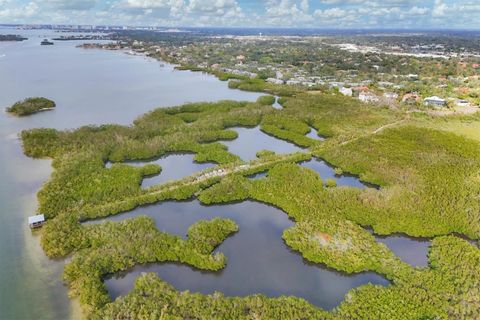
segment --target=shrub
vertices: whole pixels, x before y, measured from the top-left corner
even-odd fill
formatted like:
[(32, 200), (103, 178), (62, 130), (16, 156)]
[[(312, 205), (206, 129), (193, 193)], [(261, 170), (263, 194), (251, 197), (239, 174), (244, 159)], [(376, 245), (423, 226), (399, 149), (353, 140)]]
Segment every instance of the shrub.
[(262, 96), (257, 99), (257, 103), (261, 104), (262, 105), (273, 105), (275, 103), (276, 99), (274, 96), (268, 95), (266, 96)]
[(325, 185), (328, 187), (336, 187), (337, 185), (337, 181), (335, 179), (329, 178), (325, 180)]

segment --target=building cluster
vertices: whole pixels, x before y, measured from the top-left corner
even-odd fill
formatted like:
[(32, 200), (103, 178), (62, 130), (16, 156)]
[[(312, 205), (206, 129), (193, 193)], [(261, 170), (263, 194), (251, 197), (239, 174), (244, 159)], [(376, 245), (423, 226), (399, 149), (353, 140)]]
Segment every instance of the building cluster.
[[(298, 86), (313, 90), (328, 88), (335, 90), (344, 95), (356, 98), (366, 103), (407, 104), (424, 105), (432, 107), (441, 107), (450, 106), (457, 107), (476, 105), (480, 102), (480, 81), (477, 75), (480, 70), (480, 64), (476, 60), (460, 61), (454, 65), (449, 61), (442, 59), (419, 60), (416, 64), (423, 63), (422, 68), (433, 70), (426, 74), (419, 74), (422, 69), (411, 66), (409, 57), (385, 56), (384, 48), (376, 48), (365, 55), (354, 46), (341, 46), (323, 45), (320, 40), (282, 37), (238, 37), (216, 36), (184, 41), (168, 38), (161, 41), (137, 41), (125, 39), (127, 43), (104, 44), (100, 46), (106, 49), (123, 49), (131, 54), (150, 55), (187, 68), (230, 74), (253, 79), (263, 79), (267, 82), (275, 85)], [(436, 45), (427, 47), (415, 47), (411, 50), (441, 50), (441, 46)], [(448, 65), (458, 70), (449, 76), (444, 76)], [(400, 46), (397, 53), (408, 50)], [(438, 67), (446, 69), (438, 73)], [(93, 45), (84, 45), (88, 48)], [(351, 51), (355, 54), (345, 53)]]

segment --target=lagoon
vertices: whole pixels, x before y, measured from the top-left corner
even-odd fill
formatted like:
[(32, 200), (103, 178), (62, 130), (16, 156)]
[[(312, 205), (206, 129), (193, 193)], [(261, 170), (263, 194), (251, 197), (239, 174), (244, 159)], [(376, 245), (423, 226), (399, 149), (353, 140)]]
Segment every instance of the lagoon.
[[(199, 163), (194, 160), (194, 154), (171, 154), (160, 158), (146, 161), (130, 161), (124, 162), (124, 164), (139, 167), (149, 164), (154, 164), (159, 165), (162, 169), (161, 173), (156, 175), (144, 177), (141, 187), (146, 188), (156, 185), (166, 183), (166, 182), (180, 180), (193, 174), (215, 166), (213, 163)], [(112, 163), (108, 162), (105, 167), (109, 168), (112, 166)]]
[(335, 180), (338, 186), (347, 186), (364, 189), (368, 185), (360, 181), (358, 177), (352, 175), (346, 174), (336, 174), (335, 169), (328, 164), (324, 160), (313, 158), (309, 161), (301, 163), (302, 166), (313, 170), (319, 174), (324, 183), (327, 179), (331, 179)]
[(388, 285), (389, 281), (376, 273), (365, 273), (349, 275), (325, 268), (320, 265), (307, 262), (297, 253), (292, 251), (282, 240), (283, 231), (294, 224), (284, 212), (277, 208), (253, 201), (224, 205), (204, 206), (197, 200), (183, 202), (166, 202), (139, 208), (130, 212), (92, 222), (99, 223), (103, 221), (119, 221), (144, 215), (149, 216), (154, 219), (159, 230), (185, 237), (189, 226), (200, 220), (210, 220), (216, 217), (232, 219), (239, 225), (239, 232), (227, 239), (216, 250), (224, 253), (228, 259), (226, 268), (218, 272), (207, 272), (194, 269), (188, 266), (170, 263), (164, 264), (152, 264), (136, 267), (132, 270), (112, 277), (106, 280), (106, 285), (112, 298), (127, 294), (133, 288), (135, 279), (143, 272), (155, 272), (163, 279), (179, 290), (187, 290), (209, 294), (219, 290), (228, 296), (242, 296), (259, 293), (272, 297), (283, 295), (294, 295), (326, 309), (332, 309), (344, 299), (344, 295), (351, 289), (367, 283)]
[(254, 128), (232, 128), (231, 130), (237, 131), (238, 137), (234, 140), (222, 142), (228, 147), (228, 151), (239, 156), (243, 161), (248, 161), (257, 159), (256, 153), (263, 150), (268, 150), (280, 154), (294, 153), (302, 150), (301, 148), (289, 142), (276, 138), (265, 133), (260, 130), (258, 126)]

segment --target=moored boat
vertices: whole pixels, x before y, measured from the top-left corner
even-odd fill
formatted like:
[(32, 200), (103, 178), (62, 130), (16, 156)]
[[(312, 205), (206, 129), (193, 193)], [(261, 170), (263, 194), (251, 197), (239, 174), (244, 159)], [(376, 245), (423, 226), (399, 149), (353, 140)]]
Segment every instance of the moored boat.
[(44, 39), (41, 43), (41, 45), (54, 45), (54, 43), (50, 41), (47, 40), (49, 39)]

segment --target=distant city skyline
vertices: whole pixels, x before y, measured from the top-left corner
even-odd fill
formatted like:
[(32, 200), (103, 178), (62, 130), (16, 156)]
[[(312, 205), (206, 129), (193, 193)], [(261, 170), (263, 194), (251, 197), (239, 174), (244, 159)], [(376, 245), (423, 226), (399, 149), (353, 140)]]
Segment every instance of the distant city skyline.
[(104, 25), (158, 26), (175, 27), (179, 26), (218, 27), (302, 27), (352, 29), (376, 28), (395, 29), (480, 29), (480, 23), (478, 17), (480, 13), (480, 2), (472, 0), (429, 0), (425, 1), (407, 0), (267, 0), (260, 1), (245, 0), (0, 0), (0, 23), (37, 24), (81, 24)]

